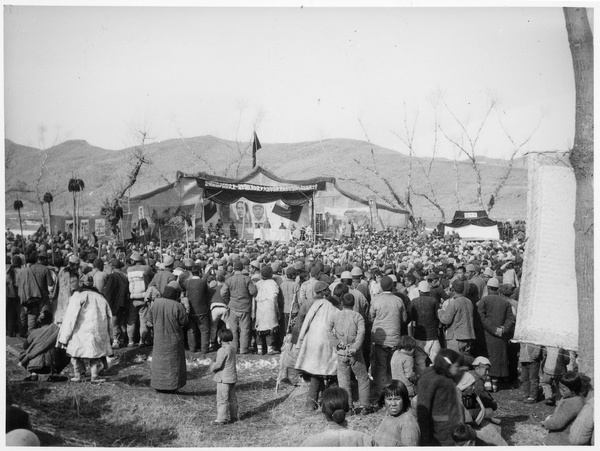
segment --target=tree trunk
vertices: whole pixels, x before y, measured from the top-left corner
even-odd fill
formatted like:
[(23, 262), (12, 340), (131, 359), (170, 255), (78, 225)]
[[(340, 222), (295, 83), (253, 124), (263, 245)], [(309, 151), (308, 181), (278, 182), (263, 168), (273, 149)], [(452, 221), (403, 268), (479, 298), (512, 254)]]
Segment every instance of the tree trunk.
[(580, 371), (593, 378), (594, 340), (593, 292), (594, 284), (594, 227), (593, 172), (594, 162), (593, 147), (594, 141), (593, 118), (593, 37), (585, 8), (563, 8), (573, 63), (576, 92), (576, 117), (574, 146), (570, 154), (570, 160), (576, 179), (575, 248), (575, 267), (577, 278), (579, 329), (578, 348)]
[[(21, 236), (22, 242), (25, 243), (23, 231), (22, 224), (22, 220), (21, 216), (20, 209), (17, 209), (18, 213), (20, 226)], [(24, 253), (24, 249), (23, 247), (23, 251)]]
[(75, 255), (78, 256), (78, 230), (77, 213), (77, 209), (76, 194), (74, 191), (73, 194), (74, 208), (73, 217), (74, 221), (73, 226), (73, 247)]
[(51, 204), (52, 203), (48, 202), (48, 229), (51, 236), (52, 236), (52, 231), (51, 214)]
[(42, 199), (42, 201), (39, 201), (40, 206), (42, 215), (42, 226), (46, 227), (47, 225), (46, 217), (45, 213), (44, 204), (45, 203)]

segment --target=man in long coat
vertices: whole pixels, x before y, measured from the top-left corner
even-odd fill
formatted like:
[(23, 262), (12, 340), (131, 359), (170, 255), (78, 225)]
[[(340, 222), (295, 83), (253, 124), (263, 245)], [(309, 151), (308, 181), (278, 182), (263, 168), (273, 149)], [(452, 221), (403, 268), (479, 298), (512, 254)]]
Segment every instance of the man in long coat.
[(185, 385), (187, 380), (184, 343), (184, 329), (188, 321), (188, 315), (184, 306), (178, 301), (180, 293), (177, 282), (173, 281), (166, 286), (163, 293), (163, 297), (155, 299), (149, 311), (148, 318), (154, 328), (154, 342), (151, 367), (151, 387), (158, 391), (174, 392)]
[(482, 324), (485, 331), (486, 344), (488, 353), (488, 357), (491, 363), (490, 374), (494, 391), (496, 391), (498, 378), (509, 376), (507, 348), (507, 343), (509, 335), (513, 332), (515, 324), (515, 317), (512, 311), (511, 305), (507, 298), (498, 294), (499, 281), (495, 278), (491, 278), (487, 284), (489, 295), (481, 299), (477, 305)]

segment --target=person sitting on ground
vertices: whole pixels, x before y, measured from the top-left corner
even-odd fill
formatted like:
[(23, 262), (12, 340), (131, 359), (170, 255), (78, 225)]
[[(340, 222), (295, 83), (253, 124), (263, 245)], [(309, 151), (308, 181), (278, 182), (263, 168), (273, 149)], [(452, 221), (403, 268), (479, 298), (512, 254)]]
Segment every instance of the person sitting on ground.
[(345, 420), (346, 414), (350, 409), (348, 395), (347, 391), (339, 387), (331, 387), (324, 390), (322, 400), (322, 412), (327, 420), (328, 424), (328, 429), (320, 433), (312, 435), (299, 446), (304, 447), (368, 447), (375, 446), (375, 442), (371, 436), (365, 433), (348, 429), (347, 424)]
[(557, 404), (555, 411), (542, 422), (542, 426), (549, 431), (544, 440), (544, 444), (548, 446), (563, 446), (570, 445), (569, 438), (570, 429), (577, 416), (583, 408), (585, 403), (585, 397), (589, 389), (589, 385), (588, 378), (581, 375), (575, 371), (567, 371), (560, 379), (558, 387), (562, 398)]
[(592, 392), (588, 396), (586, 403), (570, 427), (569, 440), (571, 445), (594, 445), (594, 397)]
[(60, 372), (68, 365), (69, 360), (63, 350), (56, 349), (55, 345), (58, 337), (59, 327), (53, 323), (53, 316), (51, 312), (47, 310), (43, 310), (38, 317), (38, 328), (32, 330), (23, 344), (24, 350), (19, 356), (20, 364), (30, 372), (30, 376), (26, 377), (25, 381), (38, 381), (38, 374), (49, 374), (48, 381), (53, 382), (66, 381), (67, 378), (59, 376)]
[(486, 408), (481, 399), (475, 391), (475, 377), (470, 373), (466, 371), (457, 385), (461, 393), (462, 404), (465, 410), (465, 423), (469, 424), (474, 427), (478, 438), (488, 445), (503, 446), (507, 446), (507, 444), (501, 436), (498, 424), (499, 420), (494, 417), (494, 413), (492, 408)]
[(409, 410), (411, 403), (407, 388), (400, 380), (392, 380), (392, 383), (384, 387), (380, 401), (380, 405), (384, 405), (388, 414), (382, 421), (375, 432), (374, 438), (378, 446), (418, 446), (420, 441), (420, 431), (418, 423), (412, 412)]
[(475, 392), (481, 399), (485, 408), (490, 408), (495, 411), (498, 407), (497, 403), (489, 392), (485, 386), (486, 381), (489, 377), (489, 370), (491, 366), (491, 362), (486, 357), (480, 356), (473, 361), (472, 365), (473, 369), (469, 372), (474, 376), (475, 380), (474, 388)]
[(460, 424), (462, 425), (457, 426), (452, 433), (452, 439), (454, 442), (455, 446), (472, 446), (481, 445), (481, 441), (478, 440), (476, 434), (475, 430), (469, 425), (465, 424)]

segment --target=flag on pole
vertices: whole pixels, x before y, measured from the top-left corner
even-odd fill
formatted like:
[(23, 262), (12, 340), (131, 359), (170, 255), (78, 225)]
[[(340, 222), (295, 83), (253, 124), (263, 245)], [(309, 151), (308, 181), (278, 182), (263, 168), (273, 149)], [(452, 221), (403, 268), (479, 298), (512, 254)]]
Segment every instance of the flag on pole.
[(254, 136), (252, 150), (252, 168), (256, 167), (256, 154), (257, 150), (262, 148), (262, 147), (258, 138), (256, 132), (254, 132)]

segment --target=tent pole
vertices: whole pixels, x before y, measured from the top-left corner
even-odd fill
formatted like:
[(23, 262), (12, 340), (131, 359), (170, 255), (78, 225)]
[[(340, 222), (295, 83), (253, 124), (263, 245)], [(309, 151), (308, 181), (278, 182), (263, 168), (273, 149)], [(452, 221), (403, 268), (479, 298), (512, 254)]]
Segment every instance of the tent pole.
[(315, 235), (316, 231), (315, 224), (315, 214), (314, 195), (314, 190), (312, 193), (312, 201), (311, 212), (312, 210), (311, 217), (311, 227), (313, 232), (312, 233), (311, 239), (314, 243), (315, 239)]

